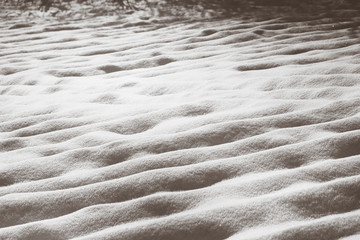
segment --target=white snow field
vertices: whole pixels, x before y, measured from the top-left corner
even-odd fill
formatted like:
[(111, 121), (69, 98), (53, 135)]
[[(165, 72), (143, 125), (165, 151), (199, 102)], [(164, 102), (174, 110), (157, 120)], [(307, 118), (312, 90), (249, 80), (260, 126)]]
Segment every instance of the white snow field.
[(357, 17), (351, 21), (320, 17), (312, 20), (283, 18), (260, 20), (238, 18), (193, 20), (163, 18), (98, 17), (85, 20), (24, 22), (13, 18), (0, 22), (0, 239), (62, 240), (67, 239), (182, 240), (258, 239), (305, 240), (360, 239), (360, 41)]

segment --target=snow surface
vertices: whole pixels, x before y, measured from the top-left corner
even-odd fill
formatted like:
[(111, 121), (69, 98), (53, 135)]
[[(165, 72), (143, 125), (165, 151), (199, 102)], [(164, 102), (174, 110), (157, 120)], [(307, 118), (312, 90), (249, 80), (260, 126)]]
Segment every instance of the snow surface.
[(352, 21), (339, 21), (329, 18), (293, 21), (281, 18), (260, 21), (251, 19), (183, 20), (167, 18), (140, 19), (128, 17), (97, 17), (93, 19), (56, 22), (44, 21), (26, 23), (15, 19), (2, 20), (0, 27), (0, 239), (157, 239), (161, 240), (280, 239), (360, 239), (360, 42), (358, 30)]

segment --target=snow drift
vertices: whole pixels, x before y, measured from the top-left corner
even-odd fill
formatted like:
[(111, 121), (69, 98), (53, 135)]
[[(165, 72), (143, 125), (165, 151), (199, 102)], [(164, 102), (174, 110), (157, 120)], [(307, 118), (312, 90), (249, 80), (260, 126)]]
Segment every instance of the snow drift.
[(273, 19), (260, 21), (237, 19), (183, 21), (167, 19), (127, 20), (111, 17), (99, 17), (94, 19), (56, 23), (26, 24), (13, 20), (2, 21), (0, 43), (0, 239), (183, 239), (192, 240), (243, 239), (358, 239), (360, 231), (360, 40), (356, 23), (359, 19), (338, 21), (325, 17), (309, 20)]

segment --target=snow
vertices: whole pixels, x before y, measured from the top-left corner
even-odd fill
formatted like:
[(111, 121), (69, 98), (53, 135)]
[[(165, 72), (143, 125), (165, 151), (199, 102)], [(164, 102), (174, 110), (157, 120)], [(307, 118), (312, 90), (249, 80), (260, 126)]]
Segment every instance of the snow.
[(292, 239), (357, 239), (360, 227), (359, 195), (360, 177), (360, 94), (359, 35), (350, 23), (360, 18), (340, 21), (325, 17), (314, 20), (288, 21), (282, 17), (265, 20), (236, 18), (192, 20), (166, 17), (151, 17), (147, 19), (135, 15), (113, 16), (52, 22), (48, 15), (28, 23), (22, 17), (5, 19), (0, 26), (0, 239)]

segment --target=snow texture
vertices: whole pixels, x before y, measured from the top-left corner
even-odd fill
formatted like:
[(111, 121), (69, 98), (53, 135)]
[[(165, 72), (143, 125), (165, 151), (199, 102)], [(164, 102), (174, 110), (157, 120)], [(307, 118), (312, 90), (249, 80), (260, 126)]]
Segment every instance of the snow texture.
[(197, 240), (244, 239), (324, 240), (335, 239), (360, 239), (360, 42), (358, 28), (353, 24), (360, 19), (338, 21), (331, 18), (292, 21), (284, 18), (261, 20), (235, 18), (191, 21), (168, 18), (132, 19), (128, 17), (99, 17), (83, 20), (60, 22), (26, 22), (19, 20), (5, 20), (0, 25), (0, 239), (55, 239)]

